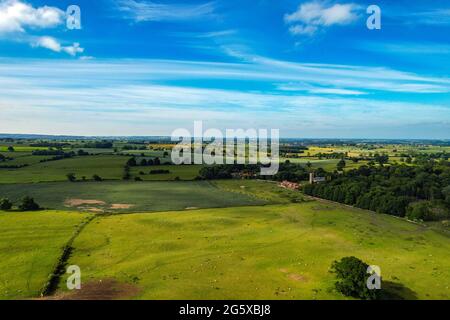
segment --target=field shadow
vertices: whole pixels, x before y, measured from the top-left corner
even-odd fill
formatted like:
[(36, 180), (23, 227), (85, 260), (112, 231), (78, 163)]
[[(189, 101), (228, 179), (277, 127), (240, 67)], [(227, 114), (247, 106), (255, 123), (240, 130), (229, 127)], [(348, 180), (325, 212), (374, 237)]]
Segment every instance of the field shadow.
[(381, 298), (383, 300), (417, 300), (418, 298), (416, 292), (407, 287), (400, 283), (389, 281), (383, 281), (383, 288)]

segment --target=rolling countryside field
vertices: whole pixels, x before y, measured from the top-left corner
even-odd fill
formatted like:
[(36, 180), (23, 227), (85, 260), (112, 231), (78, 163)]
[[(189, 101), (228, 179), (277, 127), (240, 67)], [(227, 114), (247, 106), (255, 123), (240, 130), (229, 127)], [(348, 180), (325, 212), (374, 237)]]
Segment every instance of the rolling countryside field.
[(112, 279), (135, 285), (138, 293), (132, 298), (145, 299), (341, 299), (341, 295), (333, 290), (333, 275), (329, 273), (329, 266), (345, 252), (361, 257), (366, 261), (382, 266), (384, 280), (399, 297), (413, 299), (450, 299), (450, 275), (449, 238), (414, 224), (383, 215), (376, 215), (313, 201), (303, 204), (199, 210), (187, 213), (177, 212), (165, 212), (148, 215), (136, 214), (111, 216), (100, 219), (89, 225), (74, 243), (75, 251), (68, 263), (80, 265), (88, 281)]
[[(1, 148), (4, 158), (0, 165), (0, 199), (7, 199), (13, 204), (10, 210), (0, 211), (0, 266), (4, 272), (0, 276), (0, 299), (199, 299), (273, 299), (278, 300), (301, 299), (350, 299), (335, 289), (335, 275), (329, 272), (333, 262), (347, 256), (356, 256), (364, 261), (381, 267), (386, 299), (450, 299), (450, 235), (445, 221), (416, 222), (316, 198), (301, 191), (308, 184), (309, 172), (334, 172), (336, 179), (347, 172), (368, 166), (374, 170), (396, 166), (410, 147), (384, 145), (368, 151), (362, 147), (324, 146), (310, 146), (307, 151), (285, 156), (280, 169), (280, 176), (270, 179), (254, 176), (241, 166), (228, 177), (219, 179), (204, 177), (215, 166), (166, 164), (171, 144), (151, 145), (152, 150), (121, 150), (124, 146), (133, 147), (131, 143), (119, 142), (109, 148), (80, 148), (79, 142), (69, 142), (63, 150), (19, 145), (11, 152), (6, 145)], [(82, 273), (82, 290), (69, 291), (66, 286), (67, 274), (55, 272), (71, 265), (79, 266)], [(41, 206), (39, 211), (23, 212), (20, 205), (24, 196), (32, 197)], [(387, 164), (373, 164), (377, 151), (390, 155)], [(420, 167), (420, 155), (411, 156), (412, 161), (402, 165), (413, 168)], [(423, 147), (423, 152), (443, 153), (440, 147)], [(286, 179), (296, 180), (295, 188), (279, 185)], [(333, 155), (343, 153), (342, 159), (326, 158)], [(338, 167), (345, 157), (345, 167)], [(360, 161), (352, 161), (353, 157), (361, 157)], [(49, 291), (49, 283), (57, 284)]]

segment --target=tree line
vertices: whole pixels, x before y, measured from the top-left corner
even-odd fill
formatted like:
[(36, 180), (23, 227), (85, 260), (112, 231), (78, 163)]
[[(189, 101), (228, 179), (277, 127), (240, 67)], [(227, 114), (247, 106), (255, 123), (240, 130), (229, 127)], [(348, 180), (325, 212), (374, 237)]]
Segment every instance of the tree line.
[(413, 167), (404, 165), (380, 166), (365, 166), (342, 173), (333, 173), (331, 181), (320, 184), (307, 185), (303, 186), (303, 192), (309, 195), (326, 199), (350, 205), (369, 210), (417, 220), (440, 220), (450, 217), (450, 168), (448, 164), (436, 163), (430, 160), (427, 164)]

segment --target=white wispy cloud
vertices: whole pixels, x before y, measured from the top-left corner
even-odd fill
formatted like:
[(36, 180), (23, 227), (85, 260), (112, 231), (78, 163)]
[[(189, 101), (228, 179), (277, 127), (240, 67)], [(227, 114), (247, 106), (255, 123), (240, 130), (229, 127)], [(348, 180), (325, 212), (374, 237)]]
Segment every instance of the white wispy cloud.
[(285, 15), (284, 18), (285, 22), (290, 25), (289, 30), (293, 35), (308, 35), (310, 36), (314, 34), (319, 30), (335, 25), (344, 25), (349, 24), (358, 19), (359, 13), (362, 7), (354, 3), (338, 4), (328, 4), (325, 2), (314, 1), (301, 4), (295, 12)]
[(309, 85), (294, 83), (284, 83), (277, 85), (277, 89), (282, 91), (301, 92), (308, 92), (312, 94), (331, 95), (353, 95), (355, 96), (368, 94), (367, 92), (338, 88), (316, 87)]
[(55, 52), (64, 52), (72, 56), (75, 56), (84, 52), (84, 48), (80, 47), (79, 43), (73, 43), (72, 45), (64, 46), (56, 39), (52, 37), (46, 36), (42, 36), (44, 37), (39, 37), (32, 45), (36, 47), (40, 47), (45, 48), (51, 50)]
[(155, 21), (182, 21), (203, 18), (209, 18), (213, 16), (215, 9), (215, 2), (210, 2), (198, 5), (196, 4), (189, 4), (177, 3), (165, 4), (152, 1), (134, 0), (118, 0), (116, 3), (116, 9), (120, 12), (121, 16), (136, 22)]
[(433, 55), (446, 55), (450, 54), (450, 45), (441, 43), (425, 42), (427, 43), (407, 42), (364, 42), (356, 46), (356, 48), (364, 50), (377, 52), (382, 53), (390, 53), (414, 55), (432, 54)]
[(52, 28), (62, 24), (65, 14), (63, 11), (55, 7), (44, 6), (36, 8), (29, 4), (18, 0), (0, 0), (0, 33), (23, 32), (30, 28)]
[(442, 9), (428, 10), (430, 11), (415, 12), (407, 14), (408, 18), (413, 18), (414, 23), (419, 24), (442, 25), (446, 25), (450, 24), (450, 8), (440, 8)]
[[(209, 127), (226, 128), (267, 127), (269, 118), (271, 128), (281, 128), (284, 136), (351, 136), (355, 134), (376, 137), (381, 133), (388, 135), (396, 130), (396, 136), (413, 132), (419, 137), (446, 137), (450, 128), (450, 114), (446, 105), (409, 102), (395, 99), (393, 94), (388, 100), (382, 97), (374, 98), (374, 91), (338, 87), (335, 80), (355, 81), (361, 87), (374, 87), (378, 81), (387, 90), (395, 90), (399, 86), (414, 92), (425, 81), (430, 85), (449, 86), (448, 79), (437, 79), (381, 68), (319, 64), (301, 64), (258, 57), (251, 63), (221, 63), (157, 60), (145, 60), (125, 61), (120, 60), (54, 61), (28, 61), (0, 60), (0, 124), (2, 131), (69, 134), (124, 135), (170, 134), (172, 129), (191, 126), (194, 120), (203, 120)], [(305, 92), (293, 92), (277, 88), (273, 90), (249, 91), (238, 89), (225, 89), (179, 84), (181, 80), (192, 80), (196, 79), (249, 81), (279, 84), (286, 80), (293, 86), (307, 83)], [(177, 84), (170, 84), (172, 80), (177, 80)], [(358, 94), (370, 91), (370, 95)]]

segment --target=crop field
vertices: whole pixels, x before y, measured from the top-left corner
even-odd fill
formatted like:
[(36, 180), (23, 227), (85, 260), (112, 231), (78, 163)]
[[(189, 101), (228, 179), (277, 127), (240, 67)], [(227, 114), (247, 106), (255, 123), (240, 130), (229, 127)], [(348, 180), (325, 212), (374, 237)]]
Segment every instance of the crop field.
[[(140, 177), (144, 181), (165, 181), (174, 180), (177, 178), (181, 180), (193, 180), (199, 175), (199, 171), (202, 166), (200, 165), (162, 165), (160, 166), (149, 166), (141, 167), (143, 166), (132, 167), (131, 172), (132, 176), (136, 177)], [(169, 173), (150, 173), (154, 170), (158, 170), (169, 171)]]
[(19, 299), (37, 297), (54, 267), (61, 253), (61, 249), (67, 242), (81, 222), (89, 216), (87, 214), (52, 211), (47, 211), (27, 213), (0, 212), (0, 299)]
[(182, 210), (197, 208), (208, 208), (265, 204), (265, 201), (244, 195), (221, 190), (209, 182), (203, 181), (157, 182), (104, 182), (64, 182), (29, 184), (0, 184), (0, 195), (7, 197), (13, 202), (17, 202), (25, 195), (38, 199), (41, 206), (50, 209), (87, 211), (100, 213), (105, 212), (138, 212)]
[(381, 267), (384, 283), (397, 298), (419, 299), (450, 299), (450, 242), (448, 237), (414, 224), (392, 217), (320, 202), (313, 201), (308, 203), (298, 204), (199, 210), (187, 213), (173, 212), (156, 213), (149, 215), (137, 214), (108, 216), (97, 220), (87, 226), (74, 243), (75, 252), (68, 263), (81, 266), (86, 283), (113, 280), (135, 287), (127, 298), (144, 299), (340, 299), (344, 297), (333, 290), (333, 275), (329, 273), (330, 264), (343, 256), (354, 255)]

